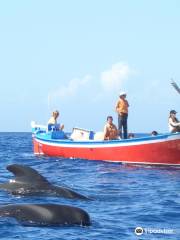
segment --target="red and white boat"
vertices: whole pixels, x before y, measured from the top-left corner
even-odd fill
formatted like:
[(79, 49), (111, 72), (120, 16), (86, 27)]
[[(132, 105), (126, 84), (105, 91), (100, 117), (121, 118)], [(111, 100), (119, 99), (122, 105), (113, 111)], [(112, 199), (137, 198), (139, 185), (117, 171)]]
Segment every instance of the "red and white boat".
[(43, 126), (33, 124), (33, 137), (34, 153), (39, 155), (43, 155), (56, 157), (71, 158), (78, 158), (90, 160), (97, 160), (110, 162), (114, 162), (142, 164), (170, 165), (180, 166), (180, 133), (166, 134), (160, 134), (156, 136), (148, 136), (129, 139), (123, 140), (110, 140), (112, 141), (97, 140), (93, 139), (93, 132), (75, 128), (76, 133), (80, 134), (81, 138), (74, 138), (62, 139), (62, 135), (61, 132), (47, 132), (45, 128), (43, 130)]

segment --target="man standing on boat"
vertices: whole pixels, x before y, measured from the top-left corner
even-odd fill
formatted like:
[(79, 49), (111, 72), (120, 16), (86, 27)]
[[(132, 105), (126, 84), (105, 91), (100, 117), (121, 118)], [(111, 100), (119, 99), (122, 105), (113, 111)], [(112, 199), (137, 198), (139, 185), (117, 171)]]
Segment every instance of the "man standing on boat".
[(122, 137), (122, 128), (123, 130), (123, 138), (126, 139), (127, 139), (127, 127), (128, 111), (129, 104), (128, 101), (126, 99), (127, 94), (125, 92), (121, 92), (119, 95), (119, 98), (116, 105), (116, 111), (118, 114), (118, 128), (121, 139)]

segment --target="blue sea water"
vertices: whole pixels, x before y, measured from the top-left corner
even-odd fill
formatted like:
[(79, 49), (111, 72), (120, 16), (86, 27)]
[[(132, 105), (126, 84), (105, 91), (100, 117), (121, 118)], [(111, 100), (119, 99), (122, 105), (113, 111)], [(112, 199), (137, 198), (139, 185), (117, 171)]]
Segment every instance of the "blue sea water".
[[(52, 183), (58, 185), (67, 186), (78, 192), (95, 199), (92, 201), (68, 200), (63, 198), (51, 197), (30, 196), (26, 197), (13, 196), (7, 192), (0, 189), (0, 205), (8, 204), (29, 203), (51, 203), (72, 205), (82, 208), (88, 212), (93, 224), (89, 227), (74, 226), (66, 227), (58, 226), (60, 227), (51, 226), (47, 227), (23, 226), (14, 219), (10, 218), (0, 218), (0, 239), (27, 239), (50, 240), (54, 239), (71, 240), (85, 240), (89, 239), (96, 240), (114, 240), (125, 239), (130, 240), (139, 239), (180, 239), (180, 169), (156, 167), (130, 166), (115, 163), (111, 163), (96, 161), (87, 161), (79, 159), (72, 159), (52, 158), (40, 156), (34, 156), (32, 148), (32, 141), (30, 133), (0, 133), (0, 182), (6, 182), (13, 178), (12, 174), (5, 169), (7, 165), (16, 163), (21, 164), (25, 164), (36, 169)], [(135, 233), (135, 227), (143, 227), (144, 233), (138, 237)], [(156, 233), (159, 231), (165, 231), (165, 233)]]

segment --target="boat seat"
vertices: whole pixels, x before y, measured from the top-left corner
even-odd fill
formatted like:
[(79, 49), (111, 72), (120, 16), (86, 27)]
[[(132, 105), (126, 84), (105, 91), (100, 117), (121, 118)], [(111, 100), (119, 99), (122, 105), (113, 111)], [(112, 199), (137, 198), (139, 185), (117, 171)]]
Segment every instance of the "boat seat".
[(48, 131), (58, 131), (60, 127), (60, 124), (48, 124)]
[(67, 138), (64, 132), (60, 130), (58, 131), (52, 131), (51, 134), (51, 138), (54, 139), (66, 139)]

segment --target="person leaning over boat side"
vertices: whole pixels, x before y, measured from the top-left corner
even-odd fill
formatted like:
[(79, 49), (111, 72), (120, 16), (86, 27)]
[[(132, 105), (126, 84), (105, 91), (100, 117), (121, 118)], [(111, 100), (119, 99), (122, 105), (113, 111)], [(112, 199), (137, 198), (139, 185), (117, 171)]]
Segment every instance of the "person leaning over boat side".
[(171, 133), (180, 132), (180, 120), (179, 122), (177, 118), (176, 117), (176, 113), (178, 113), (174, 110), (172, 110), (171, 109), (169, 118), (168, 122), (169, 126), (169, 130)]
[(61, 125), (57, 123), (57, 119), (59, 116), (59, 111), (55, 110), (57, 111), (53, 111), (52, 114), (52, 115), (48, 122), (48, 131), (57, 130), (55, 131), (59, 130), (63, 130), (64, 129), (64, 125), (63, 124)]
[(127, 127), (128, 111), (129, 104), (128, 101), (126, 99), (127, 94), (125, 92), (122, 92), (119, 94), (119, 98), (116, 104), (116, 111), (118, 114), (118, 128), (121, 139), (122, 137), (122, 128), (123, 130), (123, 135), (124, 139), (127, 139), (128, 135), (127, 131)]
[(107, 119), (107, 121), (104, 127), (104, 140), (114, 140), (118, 139), (118, 130), (116, 126), (115, 125), (114, 123), (113, 125), (113, 120), (112, 116), (108, 116)]

